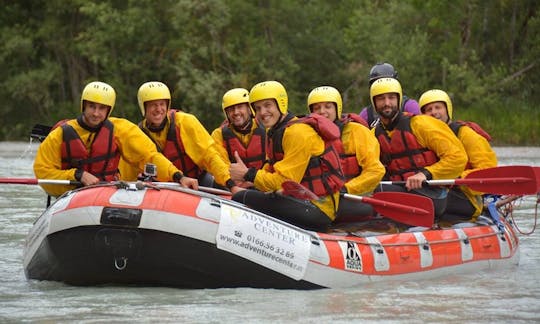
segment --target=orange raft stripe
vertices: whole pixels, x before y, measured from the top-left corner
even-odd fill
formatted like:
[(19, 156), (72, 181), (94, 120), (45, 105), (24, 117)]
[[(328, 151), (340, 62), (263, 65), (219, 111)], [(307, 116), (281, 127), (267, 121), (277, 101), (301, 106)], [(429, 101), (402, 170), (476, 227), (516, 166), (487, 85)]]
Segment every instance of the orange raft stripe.
[[(348, 237), (325, 235), (321, 236), (330, 256), (329, 266), (336, 269), (354, 272), (364, 275), (393, 275), (424, 271), (451, 266), (455, 266), (471, 262), (483, 260), (511, 258), (516, 252), (518, 246), (517, 237), (507, 231), (504, 235), (499, 234), (493, 226), (479, 226), (469, 228), (437, 230), (418, 232), (380, 235), (369, 238)], [(355, 251), (359, 252), (360, 261), (355, 261), (357, 268), (349, 268), (352, 259), (356, 258)]]
[(104, 187), (86, 188), (75, 192), (73, 197), (68, 205), (67, 209), (82, 208), (92, 206), (115, 207), (120, 207), (161, 211), (169, 213), (175, 213), (180, 215), (178, 217), (190, 216), (188, 217), (196, 217), (196, 210), (199, 204), (201, 198), (190, 194), (162, 188), (161, 190), (147, 189), (144, 193), (144, 198), (140, 205), (121, 204), (111, 203), (111, 198), (117, 191), (126, 189), (119, 189), (112, 187)]

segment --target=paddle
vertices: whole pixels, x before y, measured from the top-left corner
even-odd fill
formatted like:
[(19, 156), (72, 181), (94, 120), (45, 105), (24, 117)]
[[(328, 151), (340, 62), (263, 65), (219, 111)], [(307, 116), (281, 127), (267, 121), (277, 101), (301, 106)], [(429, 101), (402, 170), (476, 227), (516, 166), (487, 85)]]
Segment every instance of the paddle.
[[(425, 184), (431, 186), (441, 186), (464, 185), (476, 191), (504, 195), (511, 195), (515, 194), (519, 195), (536, 194), (540, 189), (539, 179), (540, 174), (540, 170), (530, 166), (501, 166), (479, 170), (472, 172), (463, 179), (437, 180), (426, 180)], [(406, 181), (382, 181), (380, 184), (404, 185)]]
[[(347, 199), (361, 201), (371, 205), (376, 212), (390, 219), (409, 225), (416, 226), (431, 227), (434, 222), (434, 209), (432, 200), (426, 197), (414, 194), (398, 192), (379, 192), (370, 197), (360, 196), (349, 194), (342, 195)], [(287, 180), (282, 185), (284, 195), (288, 195), (299, 199), (308, 200), (314, 200), (319, 198), (315, 194), (305, 187), (295, 181)]]
[[(43, 179), (25, 178), (0, 178), (0, 183), (9, 184), (35, 185), (47, 184), (50, 185), (72, 185), (77, 186), (82, 184), (79, 181), (71, 180)], [(201, 191), (218, 195), (222, 195), (229, 196), (233, 194), (228, 191), (210, 187), (200, 186), (197, 188)], [(180, 184), (175, 182), (149, 182), (154, 185), (171, 186), (180, 186)]]

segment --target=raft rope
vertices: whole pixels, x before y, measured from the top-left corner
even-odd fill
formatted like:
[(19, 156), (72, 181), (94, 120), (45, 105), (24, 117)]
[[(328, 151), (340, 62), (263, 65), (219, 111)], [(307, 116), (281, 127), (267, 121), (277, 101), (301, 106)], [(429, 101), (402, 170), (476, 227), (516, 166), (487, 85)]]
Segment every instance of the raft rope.
[(523, 235), (530, 235), (534, 233), (536, 229), (537, 225), (538, 217), (538, 207), (540, 203), (540, 193), (538, 193), (536, 197), (535, 209), (534, 214), (534, 223), (532, 228), (529, 232), (525, 232), (521, 230), (517, 224), (514, 219), (513, 212), (514, 203), (509, 204), (510, 206), (506, 208), (510, 210), (508, 214), (511, 219), (514, 226), (519, 233)]
[[(436, 240), (425, 242), (412, 242), (390, 243), (375, 243), (363, 241), (351, 240), (352, 239), (324, 237), (324, 241), (338, 241), (355, 243), (360, 245), (373, 246), (391, 247), (400, 246), (419, 246), (443, 244), (464, 241), (462, 242), (469, 241), (489, 237), (500, 235), (501, 233), (497, 231), (493, 232), (484, 234), (472, 235), (465, 238), (446, 239), (442, 240)], [(362, 239), (363, 237), (358, 236)]]

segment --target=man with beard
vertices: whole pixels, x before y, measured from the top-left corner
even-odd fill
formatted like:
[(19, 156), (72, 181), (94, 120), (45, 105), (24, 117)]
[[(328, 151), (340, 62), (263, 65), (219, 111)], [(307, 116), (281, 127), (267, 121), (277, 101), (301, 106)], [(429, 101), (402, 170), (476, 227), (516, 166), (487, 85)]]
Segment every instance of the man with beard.
[[(377, 80), (381, 78), (385, 78), (389, 77), (398, 80), (398, 73), (392, 65), (388, 63), (384, 62), (375, 64), (371, 69), (369, 75), (369, 87)], [(379, 117), (376, 112), (373, 106), (370, 103), (368, 106), (363, 108), (359, 114), (362, 119), (364, 119), (371, 129), (379, 122)], [(420, 115), (420, 110), (418, 104), (414, 99), (410, 98), (403, 94), (401, 107), (401, 111), (407, 112), (411, 115)]]
[(224, 161), (228, 164), (236, 162), (235, 154), (237, 152), (248, 168), (252, 167), (258, 169), (262, 168), (265, 161), (265, 146), (266, 130), (258, 123), (254, 117), (254, 113), (249, 104), (249, 91), (243, 88), (234, 88), (225, 93), (222, 100), (222, 108), (226, 118), (222, 125), (214, 130), (211, 135), (216, 142), (218, 151)]
[(460, 141), (446, 124), (434, 118), (424, 115), (409, 116), (400, 111), (402, 96), (402, 89), (398, 80), (391, 78), (382, 78), (375, 81), (370, 88), (370, 98), (373, 106), (380, 117), (380, 122), (373, 130), (379, 142), (381, 151), (381, 161), (386, 169), (385, 180), (398, 181), (405, 180), (405, 188), (397, 185), (384, 185), (377, 189), (381, 191), (409, 191), (429, 197), (434, 201), (436, 218), (440, 217), (445, 212), (447, 189), (435, 187), (423, 187), (424, 180), (451, 179), (459, 177), (465, 168), (467, 161), (467, 155)]
[[(108, 84), (96, 81), (86, 85), (82, 92), (80, 104), (81, 115), (77, 118), (57, 123), (57, 125), (40, 145), (34, 163), (34, 172), (37, 178), (68, 180), (78, 180), (85, 186), (97, 184), (101, 181), (111, 181), (118, 180), (118, 170), (120, 158), (130, 163), (143, 165), (147, 163), (155, 164), (158, 168), (158, 178), (162, 181), (174, 180), (187, 187), (198, 188), (197, 180), (187, 177), (166, 158), (156, 150), (155, 146), (136, 125), (125, 119), (110, 117), (115, 105), (116, 97), (115, 90)], [(58, 196), (75, 187), (73, 186), (51, 185), (43, 185), (44, 190), (51, 196)]]

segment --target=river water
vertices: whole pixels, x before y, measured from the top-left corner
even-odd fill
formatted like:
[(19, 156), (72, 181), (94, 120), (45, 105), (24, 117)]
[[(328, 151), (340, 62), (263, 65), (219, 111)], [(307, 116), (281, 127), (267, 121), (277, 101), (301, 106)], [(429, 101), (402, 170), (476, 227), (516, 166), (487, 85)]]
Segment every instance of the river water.
[[(22, 258), (25, 237), (35, 220), (45, 208), (45, 194), (37, 185), (0, 184), (0, 322), (76, 322), (80, 323), (149, 322), (216, 323), (348, 323), (352, 322), (389, 323), (452, 323), (456, 322), (477, 323), (540, 323), (540, 229), (530, 235), (520, 234), (520, 264), (510, 269), (462, 275), (457, 274), (433, 280), (367, 284), (365, 287), (353, 289), (329, 289), (306, 291), (243, 288), (233, 289), (188, 290), (184, 289), (151, 287), (75, 287), (55, 282), (43, 282), (25, 279)], [(0, 177), (33, 177), (32, 165), (38, 144), (0, 142)], [(501, 165), (540, 165), (540, 147), (501, 147), (496, 150)], [(535, 196), (528, 196), (515, 210), (514, 217), (522, 232), (528, 232), (535, 226)]]

